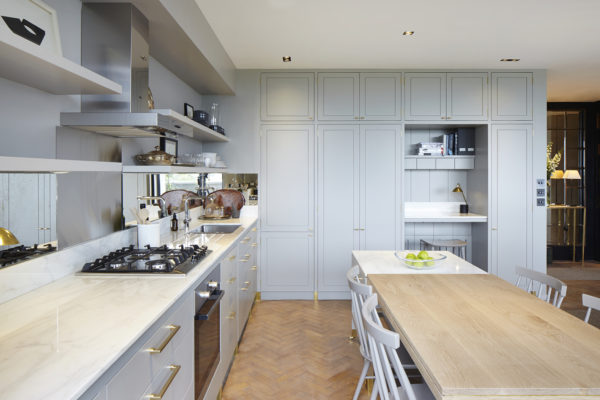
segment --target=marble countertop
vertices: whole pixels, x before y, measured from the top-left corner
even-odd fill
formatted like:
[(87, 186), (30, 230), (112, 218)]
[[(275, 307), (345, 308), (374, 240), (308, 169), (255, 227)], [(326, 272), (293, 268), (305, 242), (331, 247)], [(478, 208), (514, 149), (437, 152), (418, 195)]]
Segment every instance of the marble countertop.
[[(361, 251), (352, 251), (353, 265), (358, 265), (360, 269), (365, 276), (372, 274), (485, 274), (486, 272), (465, 260), (447, 251), (439, 251), (448, 258), (435, 268), (418, 270), (410, 268), (405, 265), (395, 256), (394, 251), (369, 251), (361, 250)], [(416, 254), (420, 250), (415, 250)]]
[[(207, 243), (212, 252), (184, 277), (161, 276), (128, 277), (71, 275), (16, 298), (0, 305), (0, 368), (2, 375), (0, 382), (0, 392), (3, 398), (56, 400), (75, 399), (85, 392), (149, 328), (187, 291), (193, 288), (226, 254), (256, 222), (256, 216), (216, 223), (243, 225), (231, 234), (213, 234), (186, 236), (182, 231), (169, 233), (161, 238), (164, 243), (180, 244)], [(210, 222), (197, 220), (192, 223), (191, 229)]]
[(430, 222), (472, 223), (483, 222), (487, 222), (487, 216), (473, 213), (464, 214), (456, 213), (450, 213), (448, 214), (432, 214), (428, 215), (410, 214), (405, 214), (404, 222), (423, 222), (425, 223)]
[(428, 223), (437, 222), (464, 223), (487, 222), (487, 216), (475, 213), (461, 214), (459, 211), (461, 203), (459, 202), (405, 202), (404, 222), (421, 222)]

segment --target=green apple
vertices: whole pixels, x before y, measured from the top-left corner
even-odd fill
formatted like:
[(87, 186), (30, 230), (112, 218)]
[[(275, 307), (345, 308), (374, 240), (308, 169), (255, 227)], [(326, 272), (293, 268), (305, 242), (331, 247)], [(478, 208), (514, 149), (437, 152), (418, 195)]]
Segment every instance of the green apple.
[(417, 259), (417, 256), (416, 255), (412, 253), (408, 253), (405, 257), (407, 259), (412, 259), (410, 260)]
[(417, 256), (418, 259), (420, 259), (424, 260), (428, 258), (429, 257), (429, 253), (428, 255), (427, 251), (420, 251)]

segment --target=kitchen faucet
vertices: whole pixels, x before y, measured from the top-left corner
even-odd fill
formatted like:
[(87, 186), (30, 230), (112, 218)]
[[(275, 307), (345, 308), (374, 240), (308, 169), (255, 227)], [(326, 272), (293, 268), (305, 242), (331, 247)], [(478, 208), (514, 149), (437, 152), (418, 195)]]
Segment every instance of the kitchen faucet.
[(158, 200), (161, 206), (161, 218), (166, 216), (168, 215), (166, 205), (165, 199), (159, 196), (137, 196), (137, 200)]
[(189, 201), (192, 200), (203, 200), (203, 198), (199, 196), (194, 194), (191, 194), (185, 198), (184, 201), (184, 206), (185, 216), (184, 220), (185, 230), (185, 234), (188, 234), (189, 228), (189, 224), (191, 220), (189, 216)]

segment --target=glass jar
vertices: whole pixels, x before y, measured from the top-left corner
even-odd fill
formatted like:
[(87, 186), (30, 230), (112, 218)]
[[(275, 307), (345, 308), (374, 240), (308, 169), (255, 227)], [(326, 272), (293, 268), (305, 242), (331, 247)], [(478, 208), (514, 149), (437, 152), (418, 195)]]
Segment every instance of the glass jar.
[(211, 129), (215, 129), (212, 127), (216, 127), (219, 126), (220, 128), (220, 111), (219, 104), (217, 103), (213, 103), (210, 110), (209, 121), (209, 125)]

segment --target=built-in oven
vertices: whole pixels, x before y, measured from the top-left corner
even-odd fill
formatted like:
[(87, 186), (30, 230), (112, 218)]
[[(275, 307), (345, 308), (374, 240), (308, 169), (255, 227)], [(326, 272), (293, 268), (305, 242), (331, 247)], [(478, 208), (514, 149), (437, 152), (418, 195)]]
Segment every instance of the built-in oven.
[(194, 375), (195, 399), (203, 399), (220, 360), (220, 303), (224, 293), (220, 288), (219, 282), (220, 274), (220, 266), (217, 266), (195, 290), (195, 300), (196, 302), (194, 322)]

